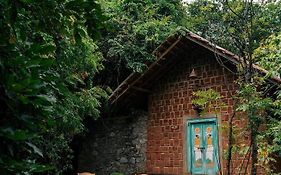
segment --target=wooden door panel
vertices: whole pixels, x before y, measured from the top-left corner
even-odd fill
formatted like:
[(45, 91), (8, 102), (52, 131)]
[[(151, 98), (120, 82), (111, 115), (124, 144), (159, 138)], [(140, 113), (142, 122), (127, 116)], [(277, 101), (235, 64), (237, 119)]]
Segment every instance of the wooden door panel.
[(195, 120), (188, 123), (187, 130), (187, 145), (188, 149), (187, 150), (188, 160), (187, 160), (189, 171), (193, 174), (216, 174), (218, 171), (219, 160), (218, 157), (218, 136), (216, 123), (216, 119), (210, 120), (211, 119), (206, 120), (202, 119), (200, 120)]

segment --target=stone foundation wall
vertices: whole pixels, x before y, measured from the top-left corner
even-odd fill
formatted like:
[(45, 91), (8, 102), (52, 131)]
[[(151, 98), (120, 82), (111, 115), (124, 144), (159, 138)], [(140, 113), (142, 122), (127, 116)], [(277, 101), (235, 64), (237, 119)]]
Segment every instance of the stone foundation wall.
[(123, 116), (106, 119), (104, 118), (100, 119), (93, 127), (94, 128), (86, 138), (81, 150), (78, 160), (78, 168), (80, 172), (94, 172), (99, 175), (109, 175), (114, 172), (118, 172), (122, 173), (126, 175), (137, 173), (146, 172), (146, 158), (147, 128), (147, 114), (144, 112), (135, 112), (129, 116)]

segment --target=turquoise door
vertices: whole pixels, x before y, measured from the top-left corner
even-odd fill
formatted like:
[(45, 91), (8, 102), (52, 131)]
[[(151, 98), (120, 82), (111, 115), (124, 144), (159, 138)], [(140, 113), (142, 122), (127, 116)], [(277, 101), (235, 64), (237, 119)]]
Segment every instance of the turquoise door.
[(187, 159), (188, 167), (188, 171), (192, 174), (209, 174), (207, 175), (217, 174), (219, 168), (218, 145), (218, 136), (217, 130), (216, 119), (202, 119), (198, 120), (194, 120), (188, 121), (187, 126), (187, 153), (188, 161)]

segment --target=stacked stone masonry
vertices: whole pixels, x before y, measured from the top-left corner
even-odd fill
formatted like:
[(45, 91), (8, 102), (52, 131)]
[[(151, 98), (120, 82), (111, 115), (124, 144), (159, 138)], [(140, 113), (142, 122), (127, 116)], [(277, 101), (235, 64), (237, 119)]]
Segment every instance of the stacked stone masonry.
[(139, 172), (146, 172), (146, 163), (147, 124), (147, 116), (146, 112), (137, 111), (128, 116), (120, 116), (112, 118), (106, 118), (98, 120), (90, 133), (90, 134), (85, 141), (82, 146), (81, 152), (79, 156), (79, 160), (78, 164), (79, 172), (94, 172), (98, 175), (109, 175), (115, 172), (124, 173), (122, 174), (128, 175)]

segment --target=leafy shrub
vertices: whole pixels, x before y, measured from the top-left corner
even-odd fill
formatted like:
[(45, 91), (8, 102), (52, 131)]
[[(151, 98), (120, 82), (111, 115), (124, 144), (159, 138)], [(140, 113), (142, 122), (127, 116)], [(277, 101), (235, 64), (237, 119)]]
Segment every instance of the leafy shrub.
[(1, 57), (0, 64), (1, 80), (0, 89), (1, 94), (0, 101), (1, 105), (0, 138), (0, 174), (32, 174), (37, 173), (58, 174), (71, 167), (70, 162), (72, 155), (69, 143), (74, 135), (81, 133), (85, 129), (82, 122), (84, 117), (89, 116), (95, 118), (99, 116), (100, 99), (106, 97), (106, 93), (99, 87), (95, 87), (92, 82), (94, 74), (102, 68), (101, 62), (102, 56), (98, 51), (98, 47), (88, 34), (89, 31), (92, 36), (99, 33), (95, 32), (100, 24), (98, 19), (102, 19), (101, 14), (97, 12), (100, 7), (95, 1), (48, 0), (40, 1), (27, 0), (11, 1), (0, 1), (0, 53)]

